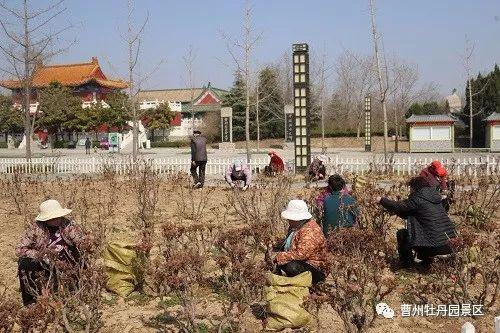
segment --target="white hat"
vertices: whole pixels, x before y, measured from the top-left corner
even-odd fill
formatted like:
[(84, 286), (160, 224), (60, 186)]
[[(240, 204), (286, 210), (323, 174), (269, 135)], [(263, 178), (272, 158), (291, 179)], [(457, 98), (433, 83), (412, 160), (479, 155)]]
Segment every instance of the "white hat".
[(241, 160), (237, 159), (235, 160), (234, 160), (233, 164), (236, 171), (241, 171), (242, 169), (242, 164)]
[(329, 159), (328, 156), (327, 156), (323, 154), (322, 154), (317, 157), (317, 158), (324, 163), (327, 163)]
[(65, 216), (71, 213), (72, 211), (71, 209), (67, 209), (63, 208), (57, 200), (48, 200), (40, 203), (40, 212), (36, 218), (36, 220), (41, 222)]
[(288, 204), (286, 210), (282, 211), (281, 217), (288, 220), (297, 221), (308, 220), (312, 218), (312, 216), (309, 211), (306, 202), (302, 200), (291, 200)]

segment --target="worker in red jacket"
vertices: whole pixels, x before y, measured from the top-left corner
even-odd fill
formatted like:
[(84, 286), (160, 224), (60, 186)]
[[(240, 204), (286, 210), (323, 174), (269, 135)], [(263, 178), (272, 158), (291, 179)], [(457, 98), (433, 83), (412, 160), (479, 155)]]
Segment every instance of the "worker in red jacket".
[(270, 162), (268, 166), (265, 169), (266, 174), (270, 176), (283, 173), (285, 168), (283, 159), (274, 151), (270, 151), (268, 154), (270, 158)]

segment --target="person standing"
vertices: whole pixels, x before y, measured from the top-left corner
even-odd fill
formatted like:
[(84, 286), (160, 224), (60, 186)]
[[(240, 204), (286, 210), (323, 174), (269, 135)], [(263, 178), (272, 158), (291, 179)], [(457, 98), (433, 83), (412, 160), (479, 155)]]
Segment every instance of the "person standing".
[(85, 144), (86, 154), (90, 154), (91, 146), (91, 140), (87, 137), (85, 141)]
[[(207, 152), (206, 145), (207, 141), (205, 137), (201, 135), (201, 131), (197, 130), (193, 132), (193, 136), (191, 140), (191, 166), (190, 171), (193, 178), (194, 183), (193, 188), (201, 188), (204, 186), (205, 176), (205, 172), (207, 161)], [(197, 173), (197, 168), (199, 170)]]

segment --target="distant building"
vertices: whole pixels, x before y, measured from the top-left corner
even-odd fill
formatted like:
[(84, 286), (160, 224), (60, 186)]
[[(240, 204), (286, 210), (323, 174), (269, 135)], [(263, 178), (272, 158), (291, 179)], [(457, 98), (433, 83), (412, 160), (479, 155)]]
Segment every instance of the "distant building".
[(450, 95), (445, 98), (447, 103), (449, 107), (449, 112), (452, 114), (457, 114), (462, 112), (462, 101), (460, 97), (456, 92), (456, 89), (454, 89), (451, 95)]
[(454, 148), (454, 126), (457, 121), (452, 115), (411, 115), (406, 121), (410, 128), (409, 132), (410, 152), (452, 152)]
[[(41, 64), (35, 67), (30, 100), (30, 112), (35, 113), (38, 108), (39, 90), (47, 87), (53, 82), (57, 82), (66, 87), (72, 88), (75, 95), (81, 98), (83, 107), (87, 107), (96, 102), (103, 102), (108, 94), (119, 91), (128, 87), (128, 85), (125, 81), (108, 79), (102, 70), (96, 57), (92, 57), (90, 62), (70, 64), (46, 65)], [(9, 79), (11, 80), (0, 81), (0, 86), (12, 91), (13, 105), (20, 107), (22, 103), (22, 83), (16, 79)]]
[(500, 113), (493, 113), (485, 119), (486, 125), (487, 123), (486, 130), (486, 147), (491, 149), (489, 151), (496, 152), (500, 152)]
[[(139, 104), (141, 109), (153, 108), (162, 103), (169, 103), (170, 109), (178, 114), (172, 122), (172, 128), (169, 129), (168, 134), (169, 139), (179, 139), (187, 137), (192, 133), (193, 127), (193, 123), (191, 119), (191, 112), (194, 112), (194, 129), (201, 129), (203, 125), (203, 119), (210, 113), (216, 113), (220, 118), (220, 113), (222, 105), (222, 100), (227, 91), (213, 87), (209, 82), (206, 87), (190, 89), (173, 89), (151, 90), (143, 90), (139, 92), (138, 97)], [(162, 131), (158, 131), (155, 135), (162, 136)], [(194, 101), (191, 107), (191, 100)]]
[[(108, 94), (117, 92), (128, 87), (128, 83), (121, 80), (115, 80), (109, 79), (103, 72), (96, 57), (92, 57), (90, 62), (67, 64), (46, 65), (40, 64), (35, 67), (31, 90), (30, 103), (30, 113), (34, 114), (38, 111), (39, 105), (39, 94), (41, 89), (46, 88), (52, 83), (57, 82), (64, 86), (72, 89), (74, 94), (82, 99), (82, 107), (89, 107), (94, 103), (101, 103), (104, 107), (108, 107), (105, 101)], [(17, 79), (11, 79), (0, 81), (0, 86), (11, 91), (13, 104), (15, 108), (20, 109), (23, 101), (22, 83)], [(47, 139), (47, 133), (43, 131), (35, 131), (41, 142)], [(23, 148), (25, 144), (25, 138), (19, 148)]]

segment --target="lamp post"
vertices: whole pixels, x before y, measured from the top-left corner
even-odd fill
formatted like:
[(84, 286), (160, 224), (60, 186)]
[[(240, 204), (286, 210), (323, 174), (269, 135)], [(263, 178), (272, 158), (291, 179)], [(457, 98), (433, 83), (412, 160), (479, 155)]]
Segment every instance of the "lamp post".
[(371, 151), (372, 142), (371, 139), (371, 97), (366, 95), (365, 100), (364, 106), (365, 112), (365, 151)]
[(294, 95), (294, 114), (293, 135), (295, 155), (295, 167), (297, 171), (305, 171), (311, 161), (310, 140), (310, 123), (309, 90), (309, 56), (308, 45), (304, 43), (293, 45), (293, 71), (294, 77), (293, 81)]

